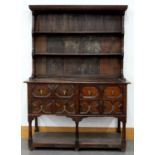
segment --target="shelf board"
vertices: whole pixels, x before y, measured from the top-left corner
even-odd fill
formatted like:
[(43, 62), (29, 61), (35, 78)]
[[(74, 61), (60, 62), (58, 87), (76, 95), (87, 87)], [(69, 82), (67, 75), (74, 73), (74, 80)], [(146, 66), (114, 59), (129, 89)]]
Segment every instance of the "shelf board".
[(123, 53), (103, 53), (105, 54), (101, 53), (34, 53), (33, 51), (33, 56), (123, 56)]
[(95, 34), (104, 35), (121, 35), (121, 36), (125, 34), (122, 32), (109, 32), (95, 31), (80, 31), (74, 32), (76, 31), (70, 32), (49, 32), (43, 31), (45, 32), (41, 31), (43, 32), (35, 31), (33, 31), (32, 34), (35, 35), (74, 35), (85, 34), (89, 34), (94, 35), (92, 34), (97, 35)]
[[(97, 148), (104, 149), (112, 149), (110, 148), (117, 149), (121, 149), (121, 134), (117, 133), (79, 133), (79, 148), (81, 149), (86, 148), (93, 149)], [(75, 148), (75, 133), (57, 133), (43, 132), (41, 133), (35, 133), (33, 137), (33, 141), (32, 146), (34, 148)]]

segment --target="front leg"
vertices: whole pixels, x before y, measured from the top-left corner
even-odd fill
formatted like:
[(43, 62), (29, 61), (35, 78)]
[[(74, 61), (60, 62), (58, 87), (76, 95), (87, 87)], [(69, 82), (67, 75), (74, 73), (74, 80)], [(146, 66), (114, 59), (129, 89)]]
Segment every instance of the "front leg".
[(117, 120), (117, 132), (120, 133), (121, 132), (120, 128), (120, 124), (121, 122), (119, 118)]
[(76, 131), (75, 136), (76, 134), (75, 139), (75, 150), (77, 150), (78, 152), (79, 148), (79, 121), (75, 121), (76, 127)]
[(121, 141), (122, 145), (121, 150), (124, 152), (126, 149), (126, 121), (124, 120), (121, 122), (123, 123), (122, 132), (122, 143)]
[(35, 132), (39, 132), (38, 119), (37, 115), (35, 118)]
[(28, 131), (28, 145), (30, 150), (33, 150), (32, 143), (33, 143), (32, 134), (32, 125), (33, 117), (32, 116), (28, 116), (28, 122), (29, 126)]
[(76, 127), (75, 128), (75, 150), (78, 151), (79, 149), (79, 122), (83, 119), (80, 117), (72, 117), (72, 119), (75, 123)]

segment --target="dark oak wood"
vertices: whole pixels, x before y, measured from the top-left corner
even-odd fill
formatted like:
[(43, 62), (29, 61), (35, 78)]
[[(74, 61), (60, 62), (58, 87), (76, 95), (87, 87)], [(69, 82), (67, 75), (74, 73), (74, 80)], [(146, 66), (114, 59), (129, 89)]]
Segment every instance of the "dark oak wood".
[(87, 14), (80, 13), (76, 14), (72, 13), (61, 13), (63, 14), (57, 13), (50, 13), (46, 14), (38, 14), (35, 19), (34, 24), (34, 31), (37, 32), (66, 32), (70, 33), (77, 32), (75, 33), (84, 32), (95, 32), (95, 30), (103, 32), (114, 33), (122, 33), (124, 32), (122, 20), (122, 15), (118, 14), (114, 14), (111, 16), (112, 15), (101, 13), (103, 14), (91, 14), (87, 13)]
[(121, 126), (120, 128), (121, 123), (119, 119), (119, 117), (117, 121), (118, 121), (117, 124), (118, 122), (117, 131), (119, 133), (122, 131), (120, 130)]
[(110, 56), (108, 57), (113, 56), (123, 56), (123, 53), (106, 53), (102, 54), (98, 53), (33, 53), (33, 56), (61, 56), (59, 57), (63, 56), (61, 57), (68, 56), (66, 57), (71, 56), (80, 56), (78, 57), (83, 56), (91, 56), (89, 57), (93, 56), (91, 57), (96, 56), (100, 56), (98, 57), (105, 56)]
[[(76, 150), (79, 149), (101, 149), (121, 149), (121, 134), (116, 134), (118, 133), (113, 134), (105, 133), (80, 133), (79, 137), (80, 139), (78, 146), (78, 149), (76, 146)], [(74, 133), (38, 133), (33, 136), (34, 141), (33, 146), (33, 148), (58, 148), (70, 148), (74, 149), (74, 141), (75, 137)], [(96, 143), (96, 145), (93, 144)]]
[(34, 78), (30, 77), (30, 79), (24, 82), (31, 84), (30, 83), (32, 84), (35, 83), (49, 84), (47, 83), (51, 84), (49, 83), (80, 83), (85, 84), (89, 83), (94, 84), (130, 84), (130, 82), (125, 80), (126, 79), (122, 79), (106, 78), (102, 78), (98, 77), (92, 78), (90, 80), (90, 76), (88, 80), (88, 78), (80, 78), (82, 77), (78, 78), (69, 77), (65, 78), (64, 77), (57, 79), (59, 78), (36, 78), (38, 77)]
[[(124, 16), (127, 6), (123, 5), (113, 6), (115, 5), (93, 6), (67, 6), (57, 5), (53, 6), (49, 5), (32, 5), (28, 7), (32, 10), (33, 20), (32, 35), (33, 39), (32, 60), (33, 60), (32, 67), (32, 75), (27, 82), (28, 88), (28, 111), (29, 133), (29, 148), (31, 149), (43, 147), (44, 148), (71, 148), (77, 150), (86, 148), (117, 149), (124, 151), (126, 147), (126, 133), (127, 89), (127, 85), (129, 82), (124, 78), (123, 71), (124, 45)], [(75, 133), (60, 134), (44, 133), (39, 132), (38, 117), (42, 115), (50, 115), (65, 116), (71, 118), (75, 123)], [(117, 127), (117, 132), (114, 134), (89, 134), (91, 133), (83, 134), (79, 132), (79, 122), (86, 117), (113, 117), (118, 120)], [(32, 121), (35, 120), (35, 133), (32, 137)], [(122, 123), (122, 131), (121, 128), (120, 123)]]
[(84, 12), (88, 13), (86, 12), (99, 13), (105, 12), (112, 13), (119, 13), (124, 14), (128, 6), (126, 5), (92, 5), (94, 6), (90, 5), (30, 5), (29, 7), (33, 12), (33, 13), (50, 12), (55, 12), (55, 11), (60, 13), (65, 12), (74, 12), (72, 13), (76, 12), (80, 12), (84, 13)]
[(29, 132), (28, 135), (29, 135), (28, 142), (29, 149), (32, 150), (33, 149), (32, 144), (33, 144), (32, 131), (32, 123), (33, 117), (32, 116), (28, 116)]
[(38, 119), (38, 117), (35, 117), (35, 132), (39, 132)]

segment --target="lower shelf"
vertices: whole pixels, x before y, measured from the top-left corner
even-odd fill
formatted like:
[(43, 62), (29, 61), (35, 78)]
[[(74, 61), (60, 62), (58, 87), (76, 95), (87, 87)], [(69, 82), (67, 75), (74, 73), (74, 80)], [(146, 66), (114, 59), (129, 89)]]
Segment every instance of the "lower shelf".
[(119, 133), (80, 133), (79, 136), (79, 144), (76, 143), (76, 146), (75, 143), (75, 133), (35, 133), (35, 136), (34, 134), (33, 138), (32, 148), (61, 148), (84, 149), (88, 149), (86, 148), (93, 149), (120, 149), (122, 148), (121, 141), (121, 134)]
[(50, 147), (54, 148), (65, 147), (63, 148), (68, 147), (66, 148), (74, 147), (75, 138), (74, 134), (70, 133), (35, 133), (35, 135), (33, 137), (33, 147), (48, 147), (46, 148)]

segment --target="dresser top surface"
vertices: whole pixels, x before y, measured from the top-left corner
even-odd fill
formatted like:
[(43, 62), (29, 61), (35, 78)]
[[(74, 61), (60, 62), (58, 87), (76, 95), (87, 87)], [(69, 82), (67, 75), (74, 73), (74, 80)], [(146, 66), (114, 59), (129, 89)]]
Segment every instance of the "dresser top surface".
[(32, 78), (34, 79), (30, 79), (24, 82), (27, 83), (69, 83), (67, 84), (72, 83), (81, 83), (85, 84), (89, 83), (94, 84), (100, 83), (105, 84), (130, 84), (130, 82), (125, 80), (126, 79), (86, 79), (70, 78)]

